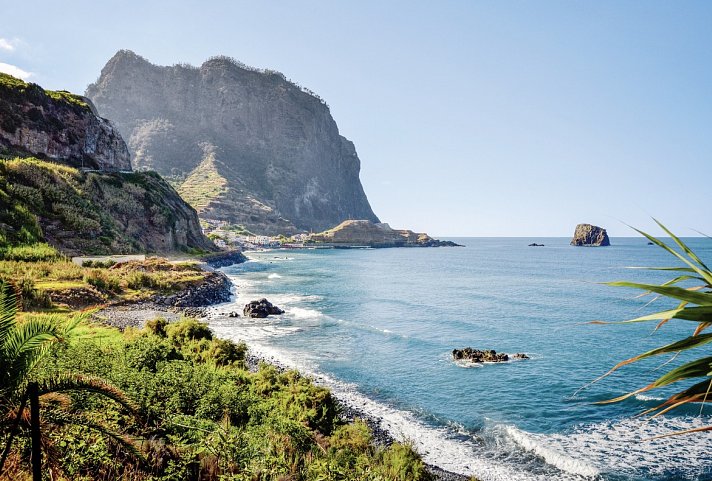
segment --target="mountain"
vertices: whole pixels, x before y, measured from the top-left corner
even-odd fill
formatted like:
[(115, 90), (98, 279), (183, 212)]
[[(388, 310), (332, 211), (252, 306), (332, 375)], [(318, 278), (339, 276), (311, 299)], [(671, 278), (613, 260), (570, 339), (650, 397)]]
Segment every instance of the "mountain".
[(66, 92), (53, 92), (4, 74), (0, 74), (0, 196), (0, 251), (7, 246), (26, 245), (46, 241), (69, 255), (204, 250), (213, 251), (217, 248), (204, 236), (196, 213), (162, 177), (152, 172), (132, 172), (128, 150), (122, 138), (109, 121), (96, 115), (89, 100)]
[(131, 51), (122, 50), (109, 60), (97, 81), (88, 87), (86, 93), (101, 114), (112, 119), (128, 143), (133, 165), (138, 169), (153, 169), (177, 182), (178, 190), (198, 211), (201, 217), (241, 224), (252, 231), (266, 234), (291, 233), (301, 230), (320, 231), (353, 217), (378, 222), (369, 204), (359, 179), (360, 163), (353, 143), (341, 136), (326, 104), (315, 94), (289, 81), (279, 72), (252, 69), (228, 57), (212, 57), (198, 68), (186, 65), (156, 66)]

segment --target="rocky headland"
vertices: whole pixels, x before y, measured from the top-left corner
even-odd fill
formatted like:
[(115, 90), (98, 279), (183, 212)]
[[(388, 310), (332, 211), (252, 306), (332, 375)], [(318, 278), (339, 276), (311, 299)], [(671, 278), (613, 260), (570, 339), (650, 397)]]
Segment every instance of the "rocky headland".
[(574, 235), (571, 241), (571, 245), (578, 246), (609, 246), (610, 242), (606, 230), (603, 228), (589, 224), (578, 224), (575, 229)]
[(217, 251), (216, 247), (203, 233), (196, 213), (162, 177), (154, 172), (132, 172), (128, 150), (120, 134), (109, 121), (97, 116), (89, 100), (66, 92), (53, 92), (0, 73), (0, 148), (3, 153), (0, 167), (0, 239), (8, 244), (46, 242), (68, 255), (148, 252), (201, 251)]
[(416, 233), (412, 231), (392, 229), (387, 223), (375, 223), (368, 220), (347, 220), (332, 228), (323, 232), (311, 235), (309, 239), (313, 243), (338, 247), (372, 247), (376, 248), (395, 247), (436, 247), (459, 246), (453, 242), (437, 240), (424, 233)]
[(122, 137), (110, 121), (97, 115), (89, 99), (63, 91), (48, 91), (35, 84), (29, 83), (0, 72), (0, 149), (7, 155), (32, 156), (50, 160), (58, 160), (67, 165), (107, 171), (131, 171), (129, 151)]
[(366, 219), (378, 223), (359, 181), (360, 162), (353, 143), (341, 135), (326, 103), (314, 93), (291, 82), (278, 72), (251, 68), (227, 57), (213, 57), (198, 67), (185, 65), (157, 66), (130, 51), (122, 50), (109, 60), (96, 83), (89, 86), (86, 93), (101, 114), (112, 119), (127, 140), (134, 168), (151, 169), (171, 178), (180, 194), (197, 209), (201, 217), (225, 221), (245, 226), (249, 231), (268, 235), (323, 230), (349, 218)]

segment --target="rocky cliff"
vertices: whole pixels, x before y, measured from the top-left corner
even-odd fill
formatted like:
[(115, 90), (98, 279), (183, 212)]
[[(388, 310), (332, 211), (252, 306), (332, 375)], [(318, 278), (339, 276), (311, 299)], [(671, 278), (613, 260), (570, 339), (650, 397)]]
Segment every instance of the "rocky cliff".
[(86, 99), (67, 92), (53, 92), (0, 73), (0, 188), (0, 248), (46, 241), (68, 254), (97, 254), (199, 250), (217, 251), (213, 243), (203, 235), (196, 213), (165, 180), (155, 173), (131, 172), (130, 157), (125, 143), (110, 122), (97, 116)]
[(329, 230), (309, 236), (312, 242), (349, 246), (392, 247), (427, 247), (454, 246), (458, 245), (450, 241), (442, 241), (435, 239), (424, 233), (418, 233), (408, 230), (400, 230), (392, 229), (388, 224), (374, 223), (368, 220), (347, 220)]
[(130, 157), (127, 147), (120, 134), (109, 121), (96, 115), (88, 99), (63, 91), (47, 91), (35, 84), (28, 83), (0, 72), (0, 148), (5, 154), (28, 155), (55, 160), (74, 166), (103, 170), (131, 170)]
[(571, 242), (571, 245), (578, 246), (609, 246), (610, 242), (606, 230), (600, 227), (589, 224), (577, 224), (574, 235)]
[(119, 51), (104, 67), (98, 80), (88, 87), (86, 94), (94, 103), (101, 114), (113, 120), (128, 142), (134, 167), (152, 169), (179, 181), (178, 189), (204, 217), (245, 225), (251, 231), (269, 234), (309, 230), (320, 231), (349, 218), (358, 218), (378, 222), (369, 204), (359, 180), (360, 162), (352, 142), (341, 136), (326, 104), (314, 94), (296, 85), (277, 72), (254, 70), (226, 57), (211, 58), (198, 68), (184, 65), (156, 66), (130, 51)]

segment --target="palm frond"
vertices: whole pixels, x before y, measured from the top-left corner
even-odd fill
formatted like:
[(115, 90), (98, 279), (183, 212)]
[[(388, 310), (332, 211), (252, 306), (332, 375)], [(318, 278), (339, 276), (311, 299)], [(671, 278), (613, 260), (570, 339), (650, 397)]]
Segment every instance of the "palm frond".
[[(712, 273), (702, 259), (693, 252), (686, 243), (676, 236), (659, 221), (654, 220), (673, 241), (682, 253), (658, 239), (638, 229), (633, 229), (684, 263), (681, 267), (652, 267), (644, 269), (685, 273), (659, 285), (622, 281), (606, 283), (611, 286), (633, 288), (641, 290), (646, 294), (654, 293), (663, 298), (680, 301), (676, 308), (645, 315), (636, 318), (618, 322), (622, 324), (655, 321), (659, 321), (656, 330), (673, 320), (691, 321), (695, 323), (692, 335), (653, 349), (620, 362), (594, 382), (606, 377), (624, 366), (660, 355), (671, 354), (675, 356), (684, 351), (699, 352), (703, 355), (671, 369), (641, 388), (598, 404), (604, 404), (622, 401), (637, 394), (693, 379), (703, 379), (690, 387), (676, 393), (659, 405), (645, 411), (641, 414), (659, 416), (688, 403), (706, 403), (710, 398), (712, 383), (712, 357), (706, 355), (708, 350), (698, 351), (712, 343), (712, 334), (703, 334), (712, 324), (712, 279)], [(688, 280), (702, 283), (693, 287), (681, 287), (677, 285)], [(712, 430), (712, 427), (704, 427), (673, 434), (680, 434)]]

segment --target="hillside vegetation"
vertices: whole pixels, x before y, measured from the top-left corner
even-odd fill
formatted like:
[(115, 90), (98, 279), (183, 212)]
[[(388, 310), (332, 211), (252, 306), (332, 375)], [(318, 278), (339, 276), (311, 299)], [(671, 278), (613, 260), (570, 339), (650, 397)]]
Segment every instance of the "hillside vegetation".
[(46, 242), (68, 254), (98, 254), (203, 250), (214, 250), (212, 243), (203, 236), (195, 213), (159, 175), (153, 172), (135, 173), (82, 172), (74, 168), (33, 158), (16, 158), (8, 160), (0, 160), (0, 258), (9, 256), (13, 248)]
[[(75, 342), (61, 345), (35, 375), (41, 381), (70, 371), (100, 377), (120, 389), (135, 405), (139, 416), (130, 416), (114, 401), (85, 392), (74, 393), (47, 412), (60, 412), (68, 405), (82, 414), (83, 424), (54, 424), (46, 426), (45, 449), (53, 454), (48, 463), (56, 480), (196, 480), (273, 481), (362, 480), (403, 481), (431, 479), (423, 463), (410, 446), (396, 443), (389, 447), (374, 447), (368, 427), (362, 421), (346, 425), (338, 416), (339, 407), (328, 390), (317, 386), (294, 371), (280, 372), (270, 365), (261, 365), (256, 372), (247, 371), (245, 361), (246, 345), (215, 339), (206, 325), (190, 319), (168, 325), (160, 319), (152, 322), (142, 331), (128, 330), (124, 333), (94, 326)], [(4, 479), (28, 479), (29, 440), (22, 436), (15, 444)], [(113, 431), (126, 433), (121, 444), (89, 426), (101, 425)], [(140, 456), (134, 455), (121, 446), (128, 441), (134, 445)]]

